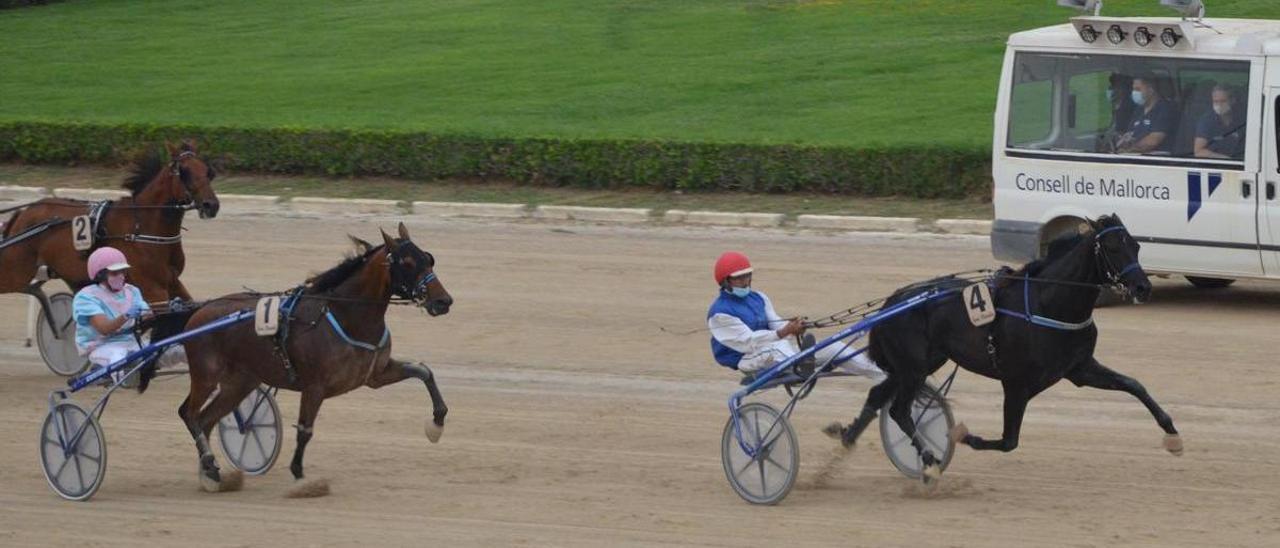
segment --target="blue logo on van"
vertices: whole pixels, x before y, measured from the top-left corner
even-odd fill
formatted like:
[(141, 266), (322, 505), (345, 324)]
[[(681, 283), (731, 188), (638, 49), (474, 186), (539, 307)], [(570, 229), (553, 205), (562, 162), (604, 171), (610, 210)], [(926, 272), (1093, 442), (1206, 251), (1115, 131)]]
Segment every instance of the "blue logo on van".
[[(1188, 172), (1187, 177), (1188, 192), (1187, 211), (1187, 217), (1188, 223), (1202, 206), (1202, 172)], [(1208, 185), (1208, 192), (1203, 194), (1205, 200), (1209, 199), (1220, 184), (1222, 180), (1222, 173), (1207, 173)]]

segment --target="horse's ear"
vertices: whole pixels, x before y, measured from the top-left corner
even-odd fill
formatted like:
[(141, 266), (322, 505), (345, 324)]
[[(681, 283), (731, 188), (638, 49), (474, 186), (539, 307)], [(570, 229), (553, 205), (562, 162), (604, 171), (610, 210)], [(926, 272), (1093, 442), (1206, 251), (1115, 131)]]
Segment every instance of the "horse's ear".
[(407, 228), (403, 222), (400, 222), (398, 226), (398, 233), (401, 239), (405, 241), (409, 241), (411, 239), (409, 234)]
[(171, 157), (178, 155), (178, 150), (176, 146), (169, 140), (165, 140), (164, 145), (167, 151)]
[(181, 143), (180, 150), (184, 152), (190, 151), (191, 152), (196, 152), (196, 146), (193, 140), (189, 139), (184, 139)]
[(394, 242), (393, 238), (384, 231), (380, 229), (380, 232), (389, 251), (394, 247)]
[(362, 254), (366, 253), (374, 247), (372, 244), (357, 237), (351, 235), (347, 235), (351, 240), (357, 247), (359, 253)]

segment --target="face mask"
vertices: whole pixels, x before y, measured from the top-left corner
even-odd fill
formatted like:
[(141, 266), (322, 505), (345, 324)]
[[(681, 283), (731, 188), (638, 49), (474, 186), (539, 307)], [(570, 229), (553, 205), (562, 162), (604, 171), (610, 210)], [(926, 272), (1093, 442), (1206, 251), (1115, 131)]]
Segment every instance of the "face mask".
[(1222, 116), (1228, 114), (1230, 111), (1230, 105), (1218, 105), (1216, 104), (1212, 106), (1214, 111), (1217, 115)]
[(1137, 105), (1141, 106), (1145, 104), (1145, 99), (1142, 93), (1139, 91), (1134, 90), (1131, 94), (1132, 101)]
[(125, 275), (121, 273), (119, 274), (109, 274), (107, 280), (107, 287), (114, 292), (119, 292), (125, 287)]
[(738, 297), (745, 297), (749, 295), (752, 291), (750, 287), (731, 287), (730, 291), (734, 295)]

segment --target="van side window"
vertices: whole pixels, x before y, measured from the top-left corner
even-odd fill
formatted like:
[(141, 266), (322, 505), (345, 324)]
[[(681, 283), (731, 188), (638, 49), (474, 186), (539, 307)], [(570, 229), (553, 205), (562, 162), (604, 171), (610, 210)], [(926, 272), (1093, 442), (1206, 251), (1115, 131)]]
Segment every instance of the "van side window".
[(1246, 141), (1245, 123), (1248, 117), (1249, 62), (1088, 54), (1018, 53), (1015, 57), (1006, 147), (1013, 149), (1156, 158), (1243, 162)]

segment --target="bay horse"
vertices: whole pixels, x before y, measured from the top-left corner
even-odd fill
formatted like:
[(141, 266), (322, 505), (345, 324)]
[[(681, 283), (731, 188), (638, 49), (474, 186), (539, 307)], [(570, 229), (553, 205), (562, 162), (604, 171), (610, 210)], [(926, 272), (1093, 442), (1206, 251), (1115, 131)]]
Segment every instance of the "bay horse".
[[(357, 251), (338, 265), (308, 280), (304, 285), (285, 295), (279, 322), (281, 337), (261, 337), (247, 321), (184, 342), (190, 368), (190, 390), (178, 413), (196, 443), (199, 457), (199, 477), (203, 490), (212, 491), (238, 489), (239, 479), (223, 478), (207, 440), (214, 425), (260, 384), (301, 392), (296, 449), (289, 469), (297, 481), (304, 479), (303, 458), (322, 401), (364, 386), (376, 388), (414, 377), (424, 382), (432, 402), (433, 415), (426, 432), (432, 442), (438, 441), (447, 411), (431, 370), (423, 364), (404, 363), (391, 358), (391, 341), (384, 317), (393, 296), (423, 307), (431, 317), (446, 314), (454, 301), (434, 272), (435, 258), (415, 245), (402, 222), (396, 239), (382, 232), (383, 244), (376, 246), (353, 237)], [(211, 300), (190, 314), (184, 329), (189, 330), (247, 308), (253, 308), (261, 295), (242, 293)], [(295, 367), (293, 379), (285, 370)]]
[(998, 312), (992, 323), (975, 328), (959, 290), (974, 282), (951, 277), (901, 288), (885, 302), (886, 307), (932, 289), (953, 290), (951, 295), (938, 298), (872, 327), (868, 352), (889, 378), (871, 390), (861, 415), (850, 425), (838, 429), (846, 446), (851, 446), (878, 410), (891, 399), (890, 416), (911, 439), (926, 467), (925, 482), (932, 481), (941, 473), (936, 456), (915, 436), (916, 429), (910, 415), (912, 400), (927, 378), (949, 359), (968, 371), (1002, 382), (1004, 434), (997, 440), (971, 435), (961, 423), (951, 432), (952, 439), (976, 450), (1015, 450), (1028, 400), (1065, 377), (1077, 386), (1128, 392), (1144, 404), (1165, 433), (1164, 448), (1179, 456), (1183, 445), (1173, 422), (1138, 381), (1105, 367), (1094, 356), (1098, 332), (1091, 315), (1101, 287), (1118, 286), (1136, 302), (1144, 302), (1151, 294), (1151, 284), (1138, 261), (1139, 245), (1115, 214), (1090, 222), (1084, 232), (1053, 241), (1046, 257), (1015, 271), (1006, 271), (993, 277), (991, 295)]
[[(93, 244), (114, 246), (125, 254), (130, 264), (130, 282), (138, 286), (148, 302), (166, 301), (173, 297), (191, 300), (191, 294), (178, 278), (185, 268), (185, 257), (181, 242), (182, 223), (187, 209), (197, 209), (201, 218), (216, 218), (220, 205), (211, 183), (216, 176), (215, 170), (199, 157), (194, 143), (184, 142), (177, 145), (166, 143), (166, 154), (156, 149), (145, 150), (133, 158), (122, 187), (130, 191), (130, 197), (113, 200), (102, 215)], [(38, 285), (31, 283), (40, 265), (48, 265), (50, 277), (62, 279), (73, 292), (91, 283), (86, 271), (88, 253), (74, 249), (70, 219), (91, 213), (92, 202), (62, 198), (45, 198), (19, 208), (0, 234), (0, 241), (21, 238), (24, 232), (32, 231), (29, 237), (0, 248), (0, 293), (23, 292), (37, 298), (46, 309), (48, 304)]]

